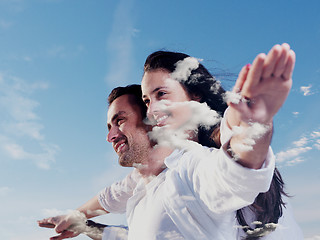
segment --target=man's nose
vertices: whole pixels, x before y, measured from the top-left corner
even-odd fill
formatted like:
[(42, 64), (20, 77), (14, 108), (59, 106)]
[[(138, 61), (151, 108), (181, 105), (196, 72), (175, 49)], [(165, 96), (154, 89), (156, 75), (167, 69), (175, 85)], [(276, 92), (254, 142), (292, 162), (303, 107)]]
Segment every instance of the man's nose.
[(119, 135), (119, 129), (114, 127), (110, 129), (108, 134), (107, 135), (107, 141), (109, 142), (113, 142)]

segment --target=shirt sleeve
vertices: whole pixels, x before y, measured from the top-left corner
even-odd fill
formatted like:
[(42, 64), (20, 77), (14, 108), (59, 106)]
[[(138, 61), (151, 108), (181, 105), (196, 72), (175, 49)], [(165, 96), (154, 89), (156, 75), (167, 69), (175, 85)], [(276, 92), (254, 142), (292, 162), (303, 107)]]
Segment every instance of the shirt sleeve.
[(124, 227), (120, 227), (113, 226), (111, 227), (105, 227), (103, 232), (102, 239), (103, 240), (127, 240), (128, 238), (128, 229)]
[[(191, 159), (188, 164), (187, 169), (188, 175), (184, 177), (189, 181), (188, 185), (192, 187), (195, 193), (210, 210), (217, 214), (237, 210), (252, 204), (259, 193), (268, 191), (271, 183), (275, 165), (275, 158), (270, 146), (268, 152), (265, 162), (262, 167), (256, 170), (244, 167), (239, 164), (233, 159), (229, 155), (222, 146), (220, 149), (202, 147), (191, 151), (188, 158)], [(226, 125), (224, 118), (221, 123), (221, 139), (222, 145), (227, 144), (233, 133)], [(184, 161), (186, 163), (189, 161)]]
[(113, 183), (112, 185), (105, 188), (98, 193), (98, 200), (101, 206), (107, 211), (111, 213), (125, 213), (127, 201), (132, 195), (137, 183), (141, 177), (137, 170), (135, 168), (131, 173), (127, 175), (124, 179), (118, 182)]

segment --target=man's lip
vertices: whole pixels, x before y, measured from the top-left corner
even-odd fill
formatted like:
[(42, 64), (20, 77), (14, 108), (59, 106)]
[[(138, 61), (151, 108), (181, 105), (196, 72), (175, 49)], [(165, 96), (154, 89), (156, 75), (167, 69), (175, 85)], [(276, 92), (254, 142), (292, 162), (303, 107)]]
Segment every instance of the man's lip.
[(114, 146), (114, 148), (117, 154), (118, 152), (119, 154), (119, 150), (125, 145), (126, 145), (126, 142), (124, 140), (122, 141), (117, 142)]

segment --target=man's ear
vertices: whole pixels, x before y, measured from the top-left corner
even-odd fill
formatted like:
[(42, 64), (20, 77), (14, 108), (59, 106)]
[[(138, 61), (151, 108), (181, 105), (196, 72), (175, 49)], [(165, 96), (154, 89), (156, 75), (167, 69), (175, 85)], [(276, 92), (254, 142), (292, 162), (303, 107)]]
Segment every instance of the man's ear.
[(199, 102), (201, 101), (201, 96), (200, 96), (196, 94), (192, 94), (191, 99), (191, 100)]

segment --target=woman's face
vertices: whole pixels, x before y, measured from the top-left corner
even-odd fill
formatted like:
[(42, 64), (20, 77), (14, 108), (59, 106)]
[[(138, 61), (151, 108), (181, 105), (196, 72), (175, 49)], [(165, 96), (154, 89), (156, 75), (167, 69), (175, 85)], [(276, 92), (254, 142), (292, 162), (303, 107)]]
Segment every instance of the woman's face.
[(148, 118), (158, 126), (162, 126), (169, 125), (173, 128), (177, 128), (187, 122), (190, 111), (186, 105), (174, 104), (178, 102), (183, 102), (190, 101), (191, 99), (187, 92), (179, 82), (170, 78), (170, 73), (164, 70), (153, 70), (155, 71), (146, 72), (143, 77), (141, 85), (142, 89), (143, 99), (148, 109), (147, 114)]

